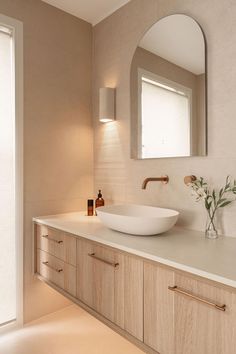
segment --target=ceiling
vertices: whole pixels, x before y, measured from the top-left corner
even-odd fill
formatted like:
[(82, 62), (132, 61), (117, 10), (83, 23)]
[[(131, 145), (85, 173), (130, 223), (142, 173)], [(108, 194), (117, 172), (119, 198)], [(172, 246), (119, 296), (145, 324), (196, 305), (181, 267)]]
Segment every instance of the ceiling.
[(94, 25), (96, 24), (105, 18), (130, 1), (131, 0), (41, 0), (51, 5), (71, 14), (84, 20)]
[(179, 15), (171, 15), (164, 18), (159, 21), (154, 25), (146, 33), (139, 43), (139, 46), (183, 68), (197, 75), (201, 74), (205, 72), (205, 41), (200, 26), (192, 18), (185, 15), (177, 14)]

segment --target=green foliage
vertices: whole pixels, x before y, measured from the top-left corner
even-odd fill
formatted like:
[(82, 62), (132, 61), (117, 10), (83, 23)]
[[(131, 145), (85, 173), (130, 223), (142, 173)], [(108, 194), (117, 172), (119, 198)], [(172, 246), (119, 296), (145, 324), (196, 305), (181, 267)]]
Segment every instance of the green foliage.
[(212, 222), (216, 212), (218, 208), (222, 208), (232, 203), (236, 198), (232, 199), (232, 194), (236, 196), (236, 179), (232, 182), (230, 176), (227, 176), (225, 184), (218, 192), (214, 189), (211, 191), (206, 181), (205, 182), (203, 177), (200, 177), (193, 182), (189, 185), (191, 188), (196, 198), (196, 201), (203, 201), (210, 218)]

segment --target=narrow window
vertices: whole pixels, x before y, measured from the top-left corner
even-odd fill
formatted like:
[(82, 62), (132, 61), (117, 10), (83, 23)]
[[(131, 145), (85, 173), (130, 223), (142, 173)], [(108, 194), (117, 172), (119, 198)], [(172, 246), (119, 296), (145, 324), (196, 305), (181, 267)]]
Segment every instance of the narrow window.
[(2, 15), (0, 15), (0, 326), (20, 324), (22, 311), (21, 301), (22, 297), (22, 189), (22, 110), (23, 112), (22, 87), (22, 24), (18, 21)]
[(1, 26), (0, 29), (0, 167), (0, 256), (0, 324), (4, 324), (16, 319), (16, 266), (15, 262), (16, 258), (15, 253), (15, 187), (15, 153), (15, 135), (14, 113), (13, 106), (13, 64), (12, 33), (8, 28)]

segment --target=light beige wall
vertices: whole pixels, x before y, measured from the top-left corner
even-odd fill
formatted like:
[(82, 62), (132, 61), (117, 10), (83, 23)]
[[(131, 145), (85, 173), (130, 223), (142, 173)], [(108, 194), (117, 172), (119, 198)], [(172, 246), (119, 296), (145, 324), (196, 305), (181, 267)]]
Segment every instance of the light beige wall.
[[(216, 186), (222, 185), (228, 173), (236, 178), (236, 144), (235, 133), (236, 129), (235, 108), (236, 74), (235, 58), (236, 54), (236, 2), (231, 0), (218, 1), (211, 0), (133, 0), (125, 6), (97, 25), (94, 30), (94, 47), (95, 51), (93, 84), (95, 148), (95, 187), (103, 189), (104, 198), (108, 201), (119, 202), (133, 202), (175, 208), (181, 212), (179, 224), (187, 228), (203, 230), (205, 225), (205, 213), (203, 205), (196, 204), (183, 182), (183, 176), (193, 174), (205, 177)], [(207, 39), (208, 79), (208, 157), (158, 159), (141, 161), (137, 161), (129, 159), (130, 149), (130, 86), (129, 82), (131, 61), (136, 47), (144, 33), (160, 18), (175, 13), (183, 13), (191, 16), (198, 21), (202, 27)], [(104, 125), (98, 123), (98, 88), (106, 85), (117, 87), (117, 122)], [(223, 217), (222, 228), (226, 234), (236, 236), (236, 202), (223, 210)], [(141, 183), (146, 176), (159, 176), (167, 173), (170, 177), (170, 182), (167, 186), (156, 183), (150, 183), (146, 190), (141, 190)]]
[[(204, 145), (206, 139), (205, 138), (207, 134), (206, 127), (206, 122), (205, 117), (206, 113), (205, 106), (206, 108), (205, 81), (205, 74), (201, 74), (197, 76), (197, 107), (198, 127), (198, 145), (200, 150)], [(204, 153), (201, 150), (199, 151), (200, 155)]]
[[(204, 102), (197, 99), (197, 94), (203, 95), (199, 91), (202, 87), (204, 90), (204, 85), (198, 85), (198, 76), (189, 71), (178, 66), (140, 47), (137, 47), (132, 60), (131, 69), (130, 82), (131, 90), (130, 94), (131, 108), (130, 116), (132, 133), (131, 136), (131, 156), (136, 158), (138, 149), (137, 144), (137, 134), (138, 100), (138, 69), (141, 68), (160, 76), (184, 86), (192, 90), (192, 139), (191, 143), (192, 153), (196, 156), (198, 149), (198, 142), (197, 137), (198, 128), (197, 123), (198, 119), (197, 110), (197, 103), (198, 101), (200, 111), (200, 104)], [(204, 81), (200, 81), (204, 84)]]
[(93, 192), (91, 105), (91, 52), (92, 30), (91, 25), (42, 2), (38, 0), (18, 0), (12, 1), (0, 0), (0, 13), (18, 19), (23, 22), (24, 30), (24, 215), (24, 318), (26, 322), (70, 304), (67, 300), (39, 281), (35, 280), (32, 275), (32, 235), (31, 220), (32, 216), (65, 212), (84, 209), (86, 200)]

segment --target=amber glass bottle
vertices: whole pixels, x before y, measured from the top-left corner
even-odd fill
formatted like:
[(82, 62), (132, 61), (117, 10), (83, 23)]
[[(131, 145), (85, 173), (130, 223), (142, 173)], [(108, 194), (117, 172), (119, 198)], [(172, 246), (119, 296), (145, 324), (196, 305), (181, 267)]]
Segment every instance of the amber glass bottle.
[(103, 206), (104, 206), (105, 203), (103, 197), (102, 199), (102, 194), (100, 189), (97, 197), (97, 198), (95, 202), (95, 208), (97, 208)]
[(87, 215), (89, 216), (93, 216), (94, 214), (94, 203), (93, 199), (88, 199), (87, 206)]

